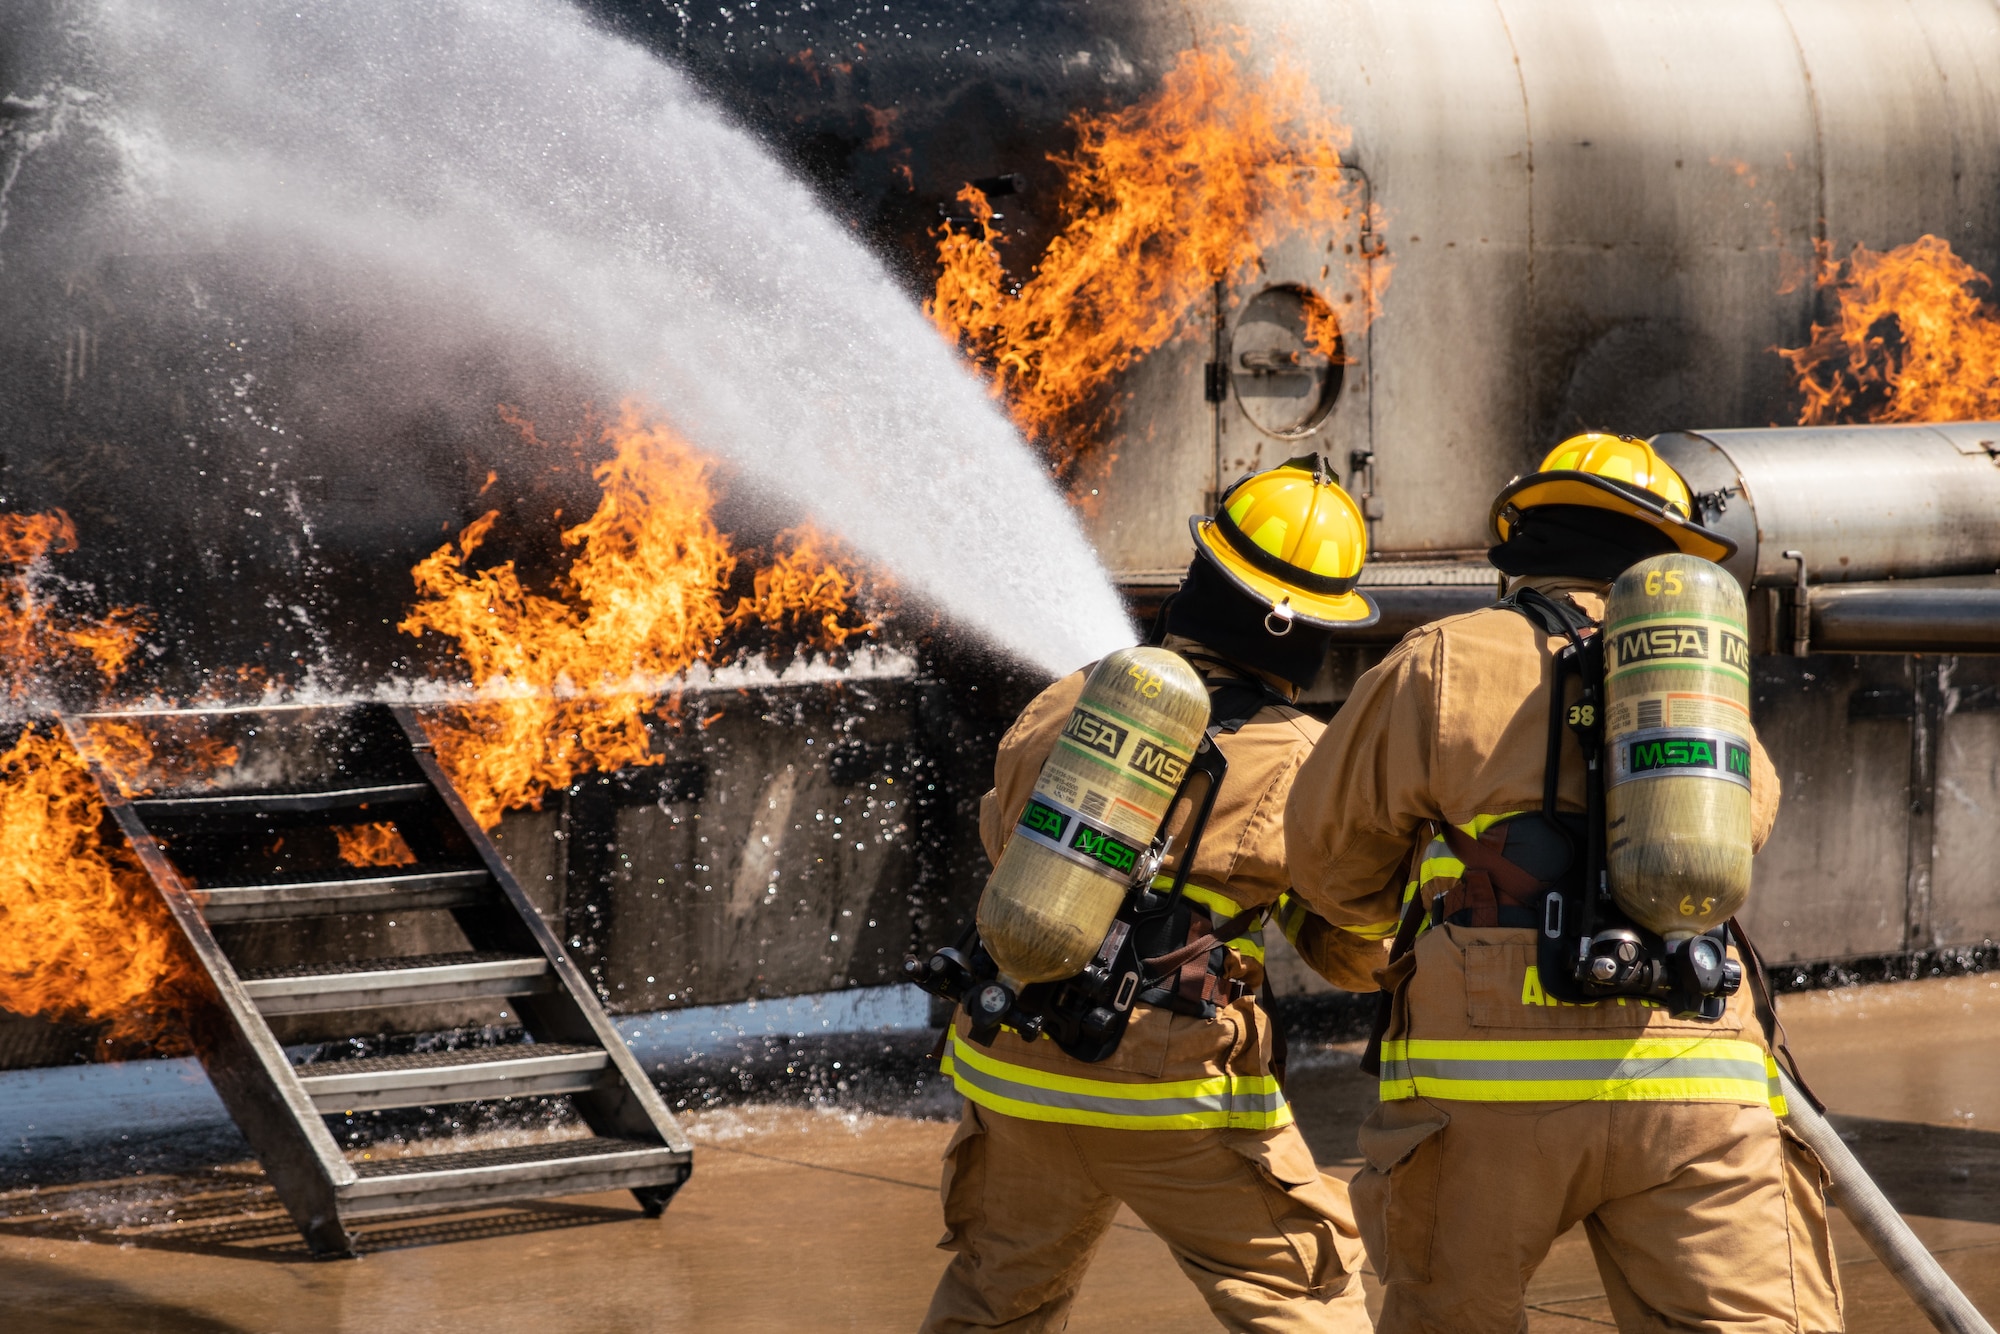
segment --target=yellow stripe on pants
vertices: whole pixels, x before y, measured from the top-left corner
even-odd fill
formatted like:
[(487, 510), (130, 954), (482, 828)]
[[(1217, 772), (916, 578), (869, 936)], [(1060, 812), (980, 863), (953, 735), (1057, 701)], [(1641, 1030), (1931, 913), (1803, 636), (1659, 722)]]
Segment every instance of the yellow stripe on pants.
[(1449, 1040), (1393, 1039), (1383, 1043), (1380, 1092), (1383, 1102), (1412, 1098), (1470, 1101), (1659, 1101), (1755, 1104), (1773, 1102), (1774, 1068), (1762, 1046), (1741, 1040), (1694, 1036), (1531, 1040)]
[(1012, 1064), (978, 1048), (954, 1032), (942, 1065), (963, 1097), (987, 1109), (1022, 1119), (1137, 1130), (1226, 1129), (1267, 1130), (1292, 1123), (1292, 1115), (1274, 1077), (1224, 1074), (1187, 1080), (1120, 1083), (1059, 1074)]

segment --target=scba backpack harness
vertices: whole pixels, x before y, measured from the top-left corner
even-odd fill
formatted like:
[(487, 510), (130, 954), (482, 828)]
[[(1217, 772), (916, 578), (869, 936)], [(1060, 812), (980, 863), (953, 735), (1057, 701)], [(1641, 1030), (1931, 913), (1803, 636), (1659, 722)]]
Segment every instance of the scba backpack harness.
[(926, 960), (906, 959), (905, 976), (931, 994), (963, 1006), (971, 1020), (970, 1040), (989, 1046), (1004, 1026), (1032, 1041), (1047, 1033), (1067, 1055), (1087, 1063), (1101, 1062), (1117, 1051), (1138, 1002), (1213, 1021), (1219, 1004), (1243, 995), (1242, 982), (1224, 982), (1230, 942), (1254, 927), (1269, 908), (1250, 908), (1218, 922), (1210, 908), (1187, 897), (1187, 879), (1228, 766), (1215, 738), (1237, 732), (1267, 705), (1290, 705), (1290, 701), (1262, 681), (1233, 677), (1209, 679), (1210, 721), (1158, 833), (1134, 867), (1121, 908), (1091, 962), (1071, 978), (1028, 985), (1015, 997), (997, 983), (998, 969), (980, 943), (976, 924), (969, 922), (956, 945), (937, 950)]
[[(1527, 927), (1537, 931), (1537, 970), (1543, 992), (1558, 1001), (1583, 1004), (1615, 997), (1637, 997), (1666, 1007), (1678, 1018), (1716, 1023), (1743, 979), (1743, 967), (1727, 957), (1727, 936), (1733, 929), (1747, 959), (1754, 956), (1733, 920), (1706, 933), (1670, 942), (1630, 921), (1611, 896), (1607, 875), (1603, 714), (1605, 670), (1601, 627), (1573, 603), (1525, 587), (1494, 604), (1524, 616), (1547, 636), (1561, 636), (1553, 677), (1541, 810), (1495, 822), (1480, 838), (1442, 822), (1442, 838), (1466, 870), (1455, 885), (1431, 897), (1411, 896), (1388, 957), (1392, 964), (1412, 951), (1426, 922), (1475, 927)], [(1575, 736), (1586, 763), (1586, 811), (1581, 816), (1556, 809), (1564, 730)], [(1392, 1015), (1393, 996), (1385, 991), (1379, 998), (1376, 1020), (1361, 1068), (1378, 1075), (1380, 1048)], [(1580, 681), (1576, 699), (1569, 701), (1566, 683), (1572, 674)]]

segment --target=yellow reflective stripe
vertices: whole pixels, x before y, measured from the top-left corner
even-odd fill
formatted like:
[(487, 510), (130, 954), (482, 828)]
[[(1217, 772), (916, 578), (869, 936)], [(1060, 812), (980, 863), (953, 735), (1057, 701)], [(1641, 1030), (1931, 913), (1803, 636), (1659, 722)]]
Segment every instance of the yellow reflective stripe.
[(1641, 1037), (1623, 1038), (1520, 1040), (1447, 1040), (1397, 1039), (1383, 1042), (1381, 1096), (1385, 1102), (1417, 1096), (1442, 1100), (1497, 1101), (1698, 1101), (1755, 1104), (1771, 1101), (1767, 1056), (1762, 1046), (1741, 1040), (1705, 1037)]
[(1302, 901), (1288, 892), (1281, 895), (1273, 915), (1287, 941), (1295, 946), (1309, 913)]
[(1486, 815), (1476, 815), (1471, 821), (1454, 826), (1476, 839), (1493, 826), (1523, 813), (1518, 811)]
[(1463, 879), (1466, 869), (1465, 864), (1458, 858), (1447, 855), (1427, 858), (1420, 863), (1419, 872), (1419, 883), (1427, 885), (1432, 881), (1442, 878)]
[[(1238, 903), (1221, 893), (1190, 883), (1184, 887), (1183, 894), (1189, 900), (1211, 910), (1211, 914), (1221, 914), (1221, 921), (1240, 914), (1244, 910)], [(1154, 884), (1155, 889), (1171, 888), (1171, 877), (1156, 877)]]
[(1293, 1117), (1274, 1077), (1225, 1074), (1188, 1080), (1119, 1083), (1058, 1074), (1016, 1065), (979, 1050), (955, 1032), (942, 1064), (962, 1096), (983, 1107), (1022, 1119), (1140, 1130), (1193, 1129), (1273, 1129), (1290, 1123)]
[[(1241, 905), (1219, 892), (1189, 883), (1183, 887), (1184, 898), (1209, 910), (1218, 925), (1243, 912)], [(1265, 957), (1262, 927), (1259, 926), (1225, 943), (1246, 957), (1262, 963)], [(1155, 876), (1152, 887), (1157, 890), (1169, 890), (1172, 886), (1172, 876)]]
[(1766, 1054), (1768, 1098), (1774, 1113), (1780, 1117), (1789, 1115), (1788, 1101), (1779, 1078), (1779, 1070), (1774, 1058)]
[[(1287, 940), (1296, 947), (1309, 911), (1298, 897), (1288, 891), (1280, 897), (1273, 914)], [(1362, 924), (1348, 924), (1328, 923), (1341, 930), (1366, 940), (1378, 941), (1394, 935), (1399, 925), (1399, 919), (1385, 922)]]

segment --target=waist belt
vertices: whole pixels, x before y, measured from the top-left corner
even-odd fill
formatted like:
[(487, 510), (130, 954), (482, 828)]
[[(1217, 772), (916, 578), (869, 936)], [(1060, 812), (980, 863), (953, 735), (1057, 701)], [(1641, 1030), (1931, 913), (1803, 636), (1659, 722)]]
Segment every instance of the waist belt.
[(1514, 835), (1532, 832), (1545, 837), (1556, 832), (1537, 816), (1527, 815), (1492, 824), (1478, 838), (1452, 824), (1441, 824), (1442, 838), (1465, 869), (1457, 882), (1436, 895), (1431, 905), (1431, 921), (1471, 927), (1539, 927), (1542, 895), (1551, 888), (1565, 887), (1577, 874), (1574, 858), (1562, 867), (1547, 866), (1547, 848), (1539, 849), (1541, 856), (1523, 859), (1539, 861), (1555, 874), (1545, 879), (1507, 855)]
[[(1224, 894), (1188, 884), (1181, 893), (1188, 910), (1185, 936), (1160, 954), (1142, 959), (1149, 975), (1162, 980), (1138, 994), (1137, 1000), (1210, 1019), (1216, 1005), (1238, 1001), (1248, 991), (1242, 979), (1223, 980), (1229, 949), (1261, 962), (1264, 958), (1261, 919), (1266, 909), (1245, 909)], [(1172, 877), (1162, 877), (1155, 882), (1155, 889), (1171, 889)]]

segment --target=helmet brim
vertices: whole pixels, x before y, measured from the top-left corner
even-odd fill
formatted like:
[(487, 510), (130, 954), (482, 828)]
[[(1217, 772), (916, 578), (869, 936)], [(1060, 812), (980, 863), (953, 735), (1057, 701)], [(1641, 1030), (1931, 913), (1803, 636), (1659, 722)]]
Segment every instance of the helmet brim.
[(1374, 624), (1381, 615), (1374, 601), (1358, 590), (1338, 595), (1319, 594), (1289, 586), (1251, 565), (1220, 536), (1211, 517), (1198, 515), (1190, 517), (1190, 528), (1196, 548), (1244, 592), (1275, 607), (1286, 603), (1299, 621), (1325, 629), (1361, 628)]
[(1543, 505), (1574, 505), (1601, 509), (1635, 518), (1662, 532), (1681, 552), (1721, 563), (1736, 553), (1738, 546), (1732, 539), (1687, 520), (1649, 491), (1583, 471), (1555, 470), (1530, 474), (1516, 479), (1497, 495), (1490, 514), (1493, 529), (1503, 543), (1512, 529), (1506, 515), (1509, 510), (1524, 511)]

